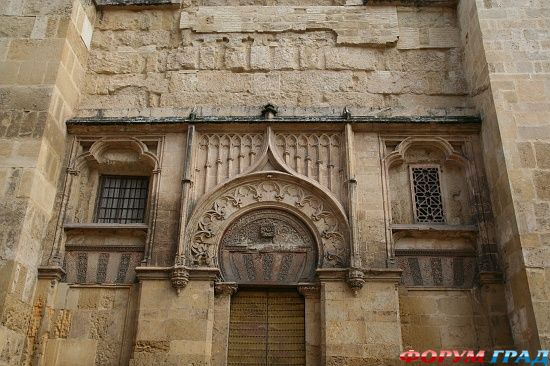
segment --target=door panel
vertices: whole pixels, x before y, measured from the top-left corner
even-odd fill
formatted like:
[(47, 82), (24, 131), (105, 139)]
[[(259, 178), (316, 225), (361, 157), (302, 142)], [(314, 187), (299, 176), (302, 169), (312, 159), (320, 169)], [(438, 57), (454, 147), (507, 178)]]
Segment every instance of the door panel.
[(267, 365), (265, 356), (267, 347), (267, 319), (268, 299), (265, 291), (248, 291), (246, 292), (240, 292), (233, 296), (231, 301), (230, 328), (228, 356), (228, 365)]
[(228, 358), (228, 365), (305, 365), (305, 348), (304, 299), (295, 291), (276, 291), (240, 291), (232, 298), (230, 320), (230, 328)]

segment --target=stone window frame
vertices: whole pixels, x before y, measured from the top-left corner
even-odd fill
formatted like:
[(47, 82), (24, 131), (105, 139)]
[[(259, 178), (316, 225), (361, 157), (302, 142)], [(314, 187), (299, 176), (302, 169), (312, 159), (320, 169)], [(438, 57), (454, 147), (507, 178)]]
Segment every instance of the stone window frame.
[[(427, 224), (446, 225), (448, 220), (447, 215), (448, 212), (446, 202), (446, 188), (444, 183), (443, 174), (443, 170), (439, 164), (431, 163), (426, 163), (422, 164), (409, 164), (408, 167), (411, 198), (413, 214), (415, 224)], [(441, 207), (443, 220), (442, 222), (436, 221), (419, 221), (418, 216), (416, 200), (416, 193), (413, 175), (413, 168), (436, 168), (438, 176), (439, 184), (439, 190), (441, 203)]]
[[(68, 154), (68, 163), (61, 195), (61, 204), (54, 235), (53, 244), (48, 262), (52, 265), (61, 266), (64, 256), (66, 235), (61, 234), (72, 230), (83, 231), (96, 231), (117, 232), (123, 229), (125, 232), (144, 231), (146, 236), (142, 263), (147, 264), (151, 262), (153, 241), (156, 225), (157, 209), (159, 197), (160, 179), (164, 141), (164, 135), (121, 135), (112, 134), (108, 135), (73, 136), (70, 150)], [(95, 221), (95, 214), (100, 186), (100, 179), (102, 175), (124, 175), (147, 176), (149, 180), (147, 199), (143, 223), (99, 223)], [(79, 219), (73, 209), (69, 209), (69, 201), (77, 196), (75, 190), (79, 184), (78, 179), (84, 169), (94, 170), (98, 178), (93, 184), (89, 191), (92, 195), (88, 213), (84, 220)], [(122, 145), (124, 150), (136, 152), (137, 160), (125, 162), (115, 167), (105, 158), (104, 153), (110, 150), (120, 150)], [(102, 246), (94, 249), (101, 250), (117, 250), (116, 246)], [(149, 150), (149, 145), (154, 146), (154, 150)], [(78, 198), (74, 203), (81, 204)]]

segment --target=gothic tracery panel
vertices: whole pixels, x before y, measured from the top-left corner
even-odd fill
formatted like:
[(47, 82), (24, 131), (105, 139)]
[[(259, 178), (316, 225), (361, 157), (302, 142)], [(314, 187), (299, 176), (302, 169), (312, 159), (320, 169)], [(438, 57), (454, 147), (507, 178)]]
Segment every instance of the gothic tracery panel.
[(279, 153), (287, 165), (297, 173), (314, 180), (326, 187), (338, 198), (342, 201), (343, 195), (344, 169), (342, 135), (339, 133), (329, 133), (276, 133), (276, 145)]
[(255, 162), (260, 152), (264, 142), (264, 135), (261, 133), (238, 133), (230, 134), (204, 133), (199, 136), (198, 151), (195, 165), (197, 189), (196, 197), (200, 197), (218, 184), (242, 173)]

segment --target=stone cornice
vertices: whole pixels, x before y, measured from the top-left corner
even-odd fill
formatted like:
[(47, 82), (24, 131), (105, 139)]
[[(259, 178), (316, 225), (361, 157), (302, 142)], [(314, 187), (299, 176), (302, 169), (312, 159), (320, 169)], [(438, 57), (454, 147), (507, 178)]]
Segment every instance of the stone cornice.
[(65, 275), (65, 271), (61, 267), (57, 266), (41, 266), (39, 267), (38, 268), (38, 278), (41, 279), (46, 279), (60, 281), (63, 276)]
[(148, 6), (169, 5), (180, 5), (181, 0), (94, 0), (94, 2), (97, 7), (112, 6)]
[[(136, 267), (136, 274), (139, 280), (168, 280), (174, 267), (153, 267), (143, 266), (141, 267)], [(209, 280), (214, 281), (219, 275), (219, 269), (215, 268), (185, 268), (189, 273), (189, 280)]]
[[(458, 1), (456, 0), (361, 0), (352, 3), (348, 5), (389, 5), (410, 6), (423, 7), (427, 6), (446, 7), (453, 7), (457, 5)], [(170, 5), (180, 5), (181, 0), (93, 0), (97, 7), (114, 6), (147, 6)]]
[(364, 4), (369, 5), (389, 5), (410, 6), (423, 7), (427, 6), (438, 7), (454, 7), (458, 4), (458, 0), (364, 0)]
[(91, 126), (120, 125), (142, 125), (165, 124), (232, 124), (236, 123), (243, 124), (256, 124), (260, 123), (275, 124), (294, 123), (329, 124), (345, 124), (349, 123), (356, 124), (413, 124), (417, 125), (428, 124), (480, 124), (482, 119), (478, 116), (473, 116), (394, 116), (390, 117), (378, 116), (353, 116), (346, 118), (339, 116), (277, 116), (267, 119), (261, 116), (206, 116), (190, 118), (182, 117), (92, 117), (74, 118), (70, 119), (66, 122), (67, 126), (76, 126), (80, 125)]

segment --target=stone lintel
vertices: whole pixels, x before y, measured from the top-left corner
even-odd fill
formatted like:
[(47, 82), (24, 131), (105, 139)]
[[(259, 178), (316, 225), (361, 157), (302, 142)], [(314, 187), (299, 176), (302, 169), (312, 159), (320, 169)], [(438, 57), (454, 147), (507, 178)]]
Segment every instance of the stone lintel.
[[(139, 267), (136, 267), (136, 275), (139, 280), (169, 280), (172, 271), (175, 267), (154, 267), (143, 266)], [(189, 280), (209, 280), (214, 281), (219, 275), (219, 268), (189, 268), (185, 268), (189, 273)]]
[(434, 256), (449, 257), (475, 257), (476, 253), (474, 249), (469, 250), (443, 249), (395, 249), (395, 256), (425, 256), (430, 257)]
[(325, 124), (340, 124), (344, 125), (348, 123), (355, 124), (413, 124), (417, 125), (430, 124), (471, 124), (476, 125), (481, 123), (481, 118), (477, 116), (396, 116), (389, 117), (379, 116), (353, 116), (348, 118), (333, 116), (277, 116), (267, 119), (261, 116), (205, 116), (192, 118), (180, 117), (86, 117), (69, 119), (66, 123), (68, 127), (79, 126), (132, 125), (193, 124), (199, 125), (206, 124), (253, 124), (266, 123), (273, 124), (296, 123)]
[(348, 268), (319, 268), (315, 271), (321, 282), (346, 281), (349, 270)]
[[(364, 274), (364, 280), (374, 282), (380, 281), (387, 282), (399, 282), (401, 277), (402, 271), (401, 269), (387, 268), (369, 268), (365, 269), (360, 269)], [(343, 269), (339, 268), (317, 268), (317, 274), (321, 282), (346, 281), (349, 270), (348, 268)]]
[(458, 0), (364, 0), (363, 4), (368, 5), (392, 5), (403, 6), (426, 7), (456, 7), (458, 3)]
[[(360, 0), (352, 1), (348, 0), (345, 5), (386, 5), (407, 6), (424, 7), (428, 6), (443, 7), (453, 7), (457, 5), (458, 0)], [(147, 6), (170, 5), (180, 5), (181, 0), (94, 0), (94, 2), (97, 7), (113, 6)]]
[(116, 6), (148, 6), (169, 5), (180, 5), (181, 0), (94, 0), (94, 2), (97, 7)]
[(137, 278), (141, 281), (144, 280), (169, 280), (171, 271), (172, 271), (173, 267), (149, 267), (141, 266), (135, 268)]
[(400, 281), (403, 270), (394, 268), (368, 268), (364, 270), (365, 277), (364, 278), (366, 282), (388, 282), (397, 283)]
[(65, 275), (65, 271), (61, 267), (57, 266), (42, 266), (38, 267), (38, 279), (44, 279), (60, 281), (63, 276)]
[(435, 224), (392, 224), (391, 228), (393, 232), (402, 231), (434, 231), (457, 232), (477, 232), (478, 228), (477, 225), (457, 225)]
[(503, 276), (502, 272), (498, 271), (481, 271), (479, 274), (479, 280), (481, 285), (498, 284), (503, 284)]
[(206, 280), (215, 281), (220, 275), (220, 270), (217, 268), (208, 268), (204, 267), (206, 268), (186, 268), (189, 272), (189, 278), (192, 280)]
[(131, 224), (122, 224), (100, 223), (64, 223), (63, 227), (65, 231), (72, 230), (114, 230), (118, 231), (123, 230), (142, 230), (146, 231), (148, 229), (148, 225), (146, 224), (135, 223)]

